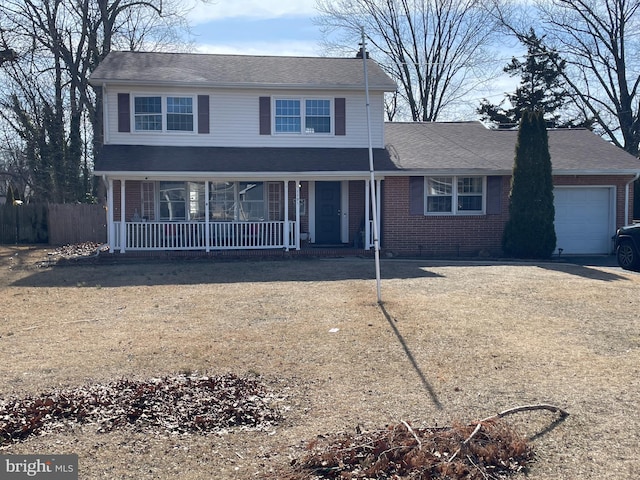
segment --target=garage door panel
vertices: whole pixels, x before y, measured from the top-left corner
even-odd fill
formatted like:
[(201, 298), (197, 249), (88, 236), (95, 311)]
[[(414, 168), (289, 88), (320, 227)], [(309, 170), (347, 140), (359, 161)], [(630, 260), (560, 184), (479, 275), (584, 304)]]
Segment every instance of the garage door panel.
[(556, 249), (561, 248), (564, 254), (609, 254), (611, 249), (611, 240), (612, 196), (610, 187), (581, 187), (571, 188), (555, 187), (554, 192), (555, 214), (555, 225), (557, 240)]

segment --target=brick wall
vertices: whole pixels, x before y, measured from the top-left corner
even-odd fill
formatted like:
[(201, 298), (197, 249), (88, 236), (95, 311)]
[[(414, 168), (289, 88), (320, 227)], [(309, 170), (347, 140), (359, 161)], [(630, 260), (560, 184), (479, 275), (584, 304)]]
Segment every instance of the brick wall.
[[(502, 182), (500, 212), (492, 215), (440, 216), (409, 215), (409, 177), (387, 177), (383, 183), (382, 229), (382, 249), (400, 255), (434, 257), (457, 257), (500, 256), (503, 229), (508, 217), (510, 177), (504, 176)], [(558, 176), (554, 178), (554, 185), (579, 185), (616, 186), (616, 226), (625, 224), (624, 214), (625, 186), (634, 177), (628, 176)], [(633, 199), (633, 185), (631, 185), (629, 198)]]

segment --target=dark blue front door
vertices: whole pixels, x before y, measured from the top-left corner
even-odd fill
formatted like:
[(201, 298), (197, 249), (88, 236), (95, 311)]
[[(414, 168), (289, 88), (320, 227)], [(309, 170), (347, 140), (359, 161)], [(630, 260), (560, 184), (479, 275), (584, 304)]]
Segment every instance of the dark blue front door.
[(341, 186), (340, 182), (316, 182), (316, 205), (315, 209), (316, 221), (316, 226), (315, 243), (324, 245), (341, 243), (340, 229), (341, 225), (341, 203), (340, 198)]

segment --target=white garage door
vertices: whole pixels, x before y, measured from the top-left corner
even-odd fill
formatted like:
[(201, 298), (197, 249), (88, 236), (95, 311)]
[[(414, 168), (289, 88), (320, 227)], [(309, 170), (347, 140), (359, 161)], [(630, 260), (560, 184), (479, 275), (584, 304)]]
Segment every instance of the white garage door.
[(556, 249), (562, 249), (562, 255), (581, 254), (606, 254), (611, 253), (612, 247), (611, 237), (615, 228), (612, 221), (614, 213), (612, 202), (613, 194), (613, 187), (554, 187), (555, 215), (555, 227), (557, 239)]

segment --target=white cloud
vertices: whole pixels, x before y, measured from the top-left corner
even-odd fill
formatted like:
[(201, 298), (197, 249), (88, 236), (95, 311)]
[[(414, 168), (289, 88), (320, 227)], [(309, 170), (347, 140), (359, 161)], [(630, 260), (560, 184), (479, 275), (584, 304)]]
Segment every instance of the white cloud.
[(214, 44), (200, 43), (196, 45), (196, 53), (219, 54), (242, 55), (291, 56), (299, 56), (316, 57), (319, 53), (318, 43), (301, 41), (299, 42), (284, 41), (280, 42), (247, 42), (219, 43)]
[(316, 15), (315, 0), (297, 0), (293, 1), (273, 0), (188, 0), (195, 5), (187, 16), (189, 21), (193, 24), (205, 23), (214, 20), (221, 20), (227, 18), (239, 18), (268, 19), (289, 16), (299, 16), (310, 17)]

